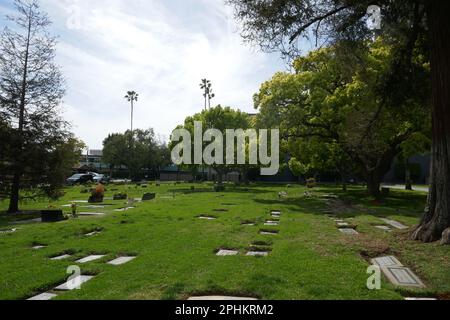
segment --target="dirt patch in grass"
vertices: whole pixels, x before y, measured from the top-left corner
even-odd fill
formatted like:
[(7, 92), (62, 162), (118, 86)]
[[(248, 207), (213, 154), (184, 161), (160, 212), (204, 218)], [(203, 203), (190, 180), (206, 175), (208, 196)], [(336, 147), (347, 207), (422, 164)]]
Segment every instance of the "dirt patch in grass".
[[(360, 235), (358, 242), (361, 248), (360, 252), (360, 256), (364, 259), (370, 262), (371, 259), (381, 256), (386, 255), (395, 255), (395, 253), (388, 242), (384, 240), (380, 239), (375, 239), (369, 236), (365, 235)], [(347, 241), (351, 241), (350, 239)]]

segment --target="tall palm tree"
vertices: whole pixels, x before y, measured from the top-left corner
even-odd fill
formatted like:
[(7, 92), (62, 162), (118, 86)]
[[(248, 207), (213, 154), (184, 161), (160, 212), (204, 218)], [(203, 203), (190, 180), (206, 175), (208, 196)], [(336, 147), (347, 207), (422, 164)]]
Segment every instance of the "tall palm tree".
[(133, 133), (133, 121), (134, 105), (134, 101), (138, 101), (139, 94), (134, 91), (128, 91), (125, 97), (124, 98), (128, 100), (131, 104), (131, 133)]
[(211, 98), (212, 100), (215, 96), (215, 95), (212, 90), (212, 86), (211, 81), (206, 79), (202, 79), (200, 86), (201, 89), (204, 90), (204, 94), (203, 95), (205, 99), (205, 110), (207, 109), (207, 105), (210, 109), (211, 105)]

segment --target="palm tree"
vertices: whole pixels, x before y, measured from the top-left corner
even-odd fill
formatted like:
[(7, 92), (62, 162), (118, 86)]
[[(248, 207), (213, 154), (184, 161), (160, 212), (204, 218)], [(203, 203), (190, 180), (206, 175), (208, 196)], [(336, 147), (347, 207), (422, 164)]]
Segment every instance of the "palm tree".
[(211, 105), (211, 98), (212, 100), (215, 96), (215, 95), (212, 90), (212, 88), (211, 81), (206, 79), (202, 79), (200, 86), (201, 89), (204, 90), (204, 94), (203, 95), (205, 99), (205, 110), (207, 109), (207, 105), (210, 109)]
[(128, 100), (131, 104), (131, 133), (133, 133), (133, 121), (134, 105), (134, 101), (138, 101), (139, 94), (134, 91), (128, 91), (126, 96), (124, 98)]

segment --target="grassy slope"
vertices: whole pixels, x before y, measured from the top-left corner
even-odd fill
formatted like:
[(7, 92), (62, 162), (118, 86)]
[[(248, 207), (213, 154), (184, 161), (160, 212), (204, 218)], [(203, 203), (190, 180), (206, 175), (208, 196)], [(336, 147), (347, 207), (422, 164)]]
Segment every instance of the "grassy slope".
[[(339, 233), (334, 224), (320, 211), (326, 208), (326, 203), (318, 198), (303, 197), (304, 188), (252, 185), (249, 191), (231, 187), (224, 193), (212, 193), (209, 185), (196, 185), (197, 192), (191, 193), (188, 184), (151, 186), (145, 191), (154, 191), (159, 194), (155, 201), (139, 204), (136, 209), (122, 213), (112, 212), (113, 208), (123, 206), (123, 202), (104, 201), (117, 204), (103, 210), (109, 214), (100, 218), (83, 218), (52, 224), (19, 225), (16, 234), (0, 235), (0, 299), (22, 299), (52, 288), (66, 280), (66, 269), (74, 260), (92, 253), (106, 254), (105, 259), (81, 266), (84, 274), (97, 274), (96, 278), (83, 286), (82, 290), (61, 294), (58, 299), (183, 299), (193, 294), (214, 293), (250, 295), (265, 299), (400, 299), (402, 294), (385, 281), (381, 291), (369, 291), (366, 287), (368, 262), (362, 257), (377, 255), (383, 252), (396, 254), (402, 262), (418, 273), (428, 285), (428, 289), (418, 294), (450, 293), (450, 248), (431, 244), (421, 244), (407, 240), (407, 235), (400, 232), (388, 234), (374, 228), (370, 224), (381, 224), (376, 216), (387, 216), (411, 226), (418, 222), (425, 194), (395, 191), (383, 206), (372, 206), (360, 187), (340, 196), (359, 206), (341, 217), (352, 217), (362, 235), (356, 238), (350, 238)], [(258, 232), (271, 209), (282, 209), (282, 215), (279, 236), (260, 236)], [(243, 255), (251, 242), (259, 240), (272, 241), (272, 252), (268, 258), (247, 257)], [(137, 259), (123, 266), (115, 267), (103, 263), (122, 254), (138, 255)], [(66, 196), (54, 205), (68, 204), (70, 200), (85, 199), (78, 186), (67, 191)], [(216, 257), (213, 251), (221, 247), (241, 249), (241, 255), (232, 257)], [(75, 252), (72, 260), (58, 262), (50, 261), (49, 257), (65, 251)], [(144, 191), (133, 187), (116, 187), (134, 196), (141, 196)], [(42, 209), (48, 205), (44, 202), (23, 204), (23, 209)], [(201, 213), (216, 215), (219, 219), (212, 221), (200, 220), (195, 217)], [(83, 234), (100, 227), (103, 233), (87, 239)], [(0, 215), (0, 230), (9, 225), (10, 218)], [(241, 220), (258, 220), (258, 226), (241, 226)], [(36, 251), (31, 249), (32, 243), (47, 244), (48, 248)], [(289, 199), (279, 200), (278, 193), (281, 189), (288, 191)], [(339, 192), (338, 188), (324, 187), (314, 192)], [(7, 203), (0, 201), (0, 209), (5, 210)], [(227, 208), (229, 212), (213, 212), (220, 208)], [(108, 192), (105, 196), (112, 196), (113, 192)], [(84, 212), (99, 209), (83, 209)]]

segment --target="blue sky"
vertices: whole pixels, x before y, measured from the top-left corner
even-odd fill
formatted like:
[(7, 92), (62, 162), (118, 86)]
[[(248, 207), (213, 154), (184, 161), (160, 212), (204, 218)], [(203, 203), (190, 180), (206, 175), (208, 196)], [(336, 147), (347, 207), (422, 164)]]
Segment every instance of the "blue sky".
[[(61, 66), (67, 81), (68, 90), (63, 103), (63, 117), (72, 124), (72, 130), (92, 149), (101, 148), (103, 139), (110, 133), (126, 131), (130, 125), (129, 105), (123, 98), (127, 90), (135, 90), (141, 95), (135, 110), (135, 127), (144, 129), (151, 127), (166, 141), (172, 130), (188, 116), (202, 110), (203, 98), (199, 86), (200, 80), (206, 77), (212, 81), (216, 97), (212, 103), (230, 106), (254, 113), (252, 98), (262, 82), (268, 79), (277, 71), (287, 69), (278, 54), (265, 54), (243, 43), (239, 35), (239, 28), (232, 17), (232, 9), (225, 5), (222, 0), (40, 0), (42, 8), (48, 12), (53, 22), (52, 31), (60, 37), (57, 52), (57, 63)], [(4, 17), (11, 8), (12, 0), (0, 0), (0, 27), (5, 25)]]

